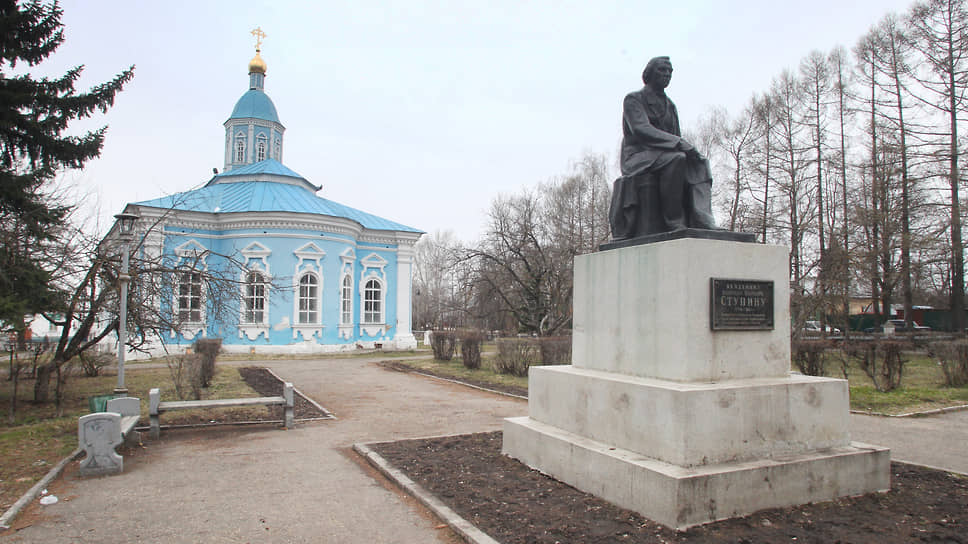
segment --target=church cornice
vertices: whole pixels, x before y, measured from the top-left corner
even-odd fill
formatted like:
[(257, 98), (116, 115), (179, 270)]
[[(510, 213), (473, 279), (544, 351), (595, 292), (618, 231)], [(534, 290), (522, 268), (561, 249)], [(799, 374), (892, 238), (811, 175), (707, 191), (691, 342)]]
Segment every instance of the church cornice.
[(275, 229), (276, 230), (307, 231), (322, 234), (343, 235), (353, 240), (344, 240), (349, 243), (392, 245), (410, 247), (416, 242), (421, 234), (407, 232), (366, 230), (353, 220), (328, 216), (305, 214), (273, 212), (218, 214), (171, 210), (163, 210), (141, 207), (142, 219), (148, 221), (160, 220), (163, 227), (167, 229), (184, 229), (192, 231), (213, 231), (223, 233), (230, 231)]
[(259, 118), (249, 117), (243, 117), (241, 118), (229, 118), (222, 124), (226, 128), (241, 125), (245, 126), (250, 125), (258, 126), (268, 128), (275, 128), (280, 130), (280, 132), (284, 132), (286, 127), (281, 123)]

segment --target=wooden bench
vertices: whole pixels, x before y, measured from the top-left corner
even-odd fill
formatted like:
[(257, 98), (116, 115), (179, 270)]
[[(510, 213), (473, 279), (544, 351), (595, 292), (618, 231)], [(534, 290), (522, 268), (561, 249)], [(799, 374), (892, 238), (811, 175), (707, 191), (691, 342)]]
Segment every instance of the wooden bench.
[(259, 405), (273, 406), (280, 405), (285, 407), (284, 425), (287, 429), (294, 427), (294, 418), (293, 414), (294, 398), (293, 385), (287, 381), (284, 385), (283, 396), (206, 400), (172, 401), (161, 402), (159, 388), (153, 388), (149, 392), (150, 437), (156, 440), (160, 434), (160, 428), (159, 415), (164, 412), (178, 410), (233, 407)]
[(140, 441), (140, 434), (134, 428), (140, 417), (140, 399), (131, 397), (123, 397), (109, 400), (106, 407), (106, 412), (94, 413), (83, 416), (79, 419), (78, 430), (79, 446), (85, 450), (86, 456), (81, 462), (79, 471), (82, 476), (89, 476), (121, 473), (123, 469), (123, 459), (114, 449), (124, 441)]

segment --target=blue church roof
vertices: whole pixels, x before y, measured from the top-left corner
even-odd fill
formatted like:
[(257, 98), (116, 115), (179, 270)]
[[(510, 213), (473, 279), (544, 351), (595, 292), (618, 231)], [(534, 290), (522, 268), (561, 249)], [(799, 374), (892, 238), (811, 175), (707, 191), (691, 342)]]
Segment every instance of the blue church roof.
[[(315, 195), (312, 191), (300, 186), (283, 183), (260, 181), (241, 181), (230, 183), (211, 183), (201, 188), (155, 199), (134, 203), (139, 206), (167, 209), (211, 213), (270, 212), (287, 212), (317, 214), (348, 219), (356, 222), (365, 228), (373, 230), (398, 231), (419, 233), (423, 231), (373, 215)], [(239, 171), (233, 171), (225, 175), (233, 175)], [(293, 172), (279, 164), (289, 172)]]
[(229, 119), (246, 118), (255, 118), (280, 123), (274, 104), (265, 92), (260, 89), (251, 89), (244, 93), (236, 104)]
[(296, 178), (300, 180), (306, 180), (302, 176), (287, 167), (277, 160), (271, 158), (262, 161), (235, 168), (230, 171), (217, 174), (213, 180), (213, 182), (221, 178), (261, 174), (266, 174)]

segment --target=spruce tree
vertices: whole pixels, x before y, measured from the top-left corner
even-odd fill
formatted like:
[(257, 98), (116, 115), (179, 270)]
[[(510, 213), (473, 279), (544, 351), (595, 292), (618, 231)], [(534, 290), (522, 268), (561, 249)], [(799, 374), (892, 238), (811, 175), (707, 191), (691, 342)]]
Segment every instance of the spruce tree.
[(64, 28), (61, 22), (62, 11), (57, 2), (0, 0), (0, 322), (22, 333), (24, 328), (23, 314), (58, 310), (59, 292), (50, 284), (51, 272), (44, 248), (57, 244), (57, 236), (73, 208), (51, 196), (50, 185), (56, 175), (66, 169), (82, 168), (86, 162), (100, 154), (104, 140), (106, 126), (75, 137), (65, 133), (71, 121), (88, 117), (98, 110), (103, 113), (112, 105), (116, 95), (133, 76), (134, 65), (108, 82), (98, 85), (83, 93), (75, 91), (75, 84), (82, 74), (83, 66), (77, 66), (58, 78), (36, 78), (28, 73), (11, 73), (18, 65), (34, 67), (49, 57), (64, 41)]

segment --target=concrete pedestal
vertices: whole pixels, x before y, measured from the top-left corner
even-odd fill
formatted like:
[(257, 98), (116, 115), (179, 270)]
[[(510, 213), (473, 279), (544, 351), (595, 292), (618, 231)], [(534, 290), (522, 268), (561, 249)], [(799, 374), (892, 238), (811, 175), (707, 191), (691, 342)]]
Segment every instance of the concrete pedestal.
[[(531, 367), (529, 382), (529, 416), (505, 420), (503, 452), (562, 481), (676, 529), (765, 509), (889, 489), (889, 450), (850, 442), (848, 429), (849, 403), (847, 384), (844, 380), (790, 375), (787, 252), (783, 247), (709, 240), (684, 239), (606, 251), (576, 258), (573, 366)], [(775, 328), (761, 331), (712, 331), (710, 325), (709, 278), (773, 281)]]

